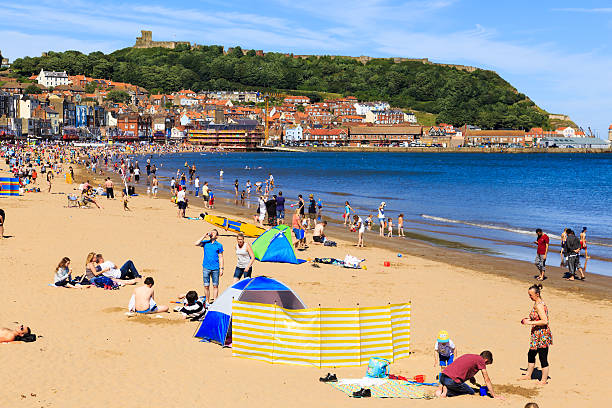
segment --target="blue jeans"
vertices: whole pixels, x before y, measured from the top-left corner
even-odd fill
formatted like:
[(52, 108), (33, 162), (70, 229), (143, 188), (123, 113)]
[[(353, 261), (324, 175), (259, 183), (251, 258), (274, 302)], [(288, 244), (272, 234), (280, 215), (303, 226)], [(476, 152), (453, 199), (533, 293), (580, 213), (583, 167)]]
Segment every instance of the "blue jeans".
[(197, 187), (195, 189), (195, 196), (198, 197), (199, 195), (199, 189), (201, 188)]
[(442, 373), (440, 376), (440, 383), (447, 388), (447, 397), (450, 397), (462, 395), (473, 395), (475, 392), (469, 385), (464, 382), (462, 383), (457, 383), (452, 379), (446, 375)]
[(204, 286), (210, 286), (210, 281), (212, 276), (212, 281), (213, 287), (218, 287), (219, 285), (219, 280), (220, 270), (218, 269), (211, 270), (203, 267), (203, 282)]
[(142, 277), (138, 272), (134, 264), (131, 260), (129, 260), (124, 263), (124, 265), (120, 267), (121, 274), (121, 278), (119, 279), (131, 279), (140, 278)]

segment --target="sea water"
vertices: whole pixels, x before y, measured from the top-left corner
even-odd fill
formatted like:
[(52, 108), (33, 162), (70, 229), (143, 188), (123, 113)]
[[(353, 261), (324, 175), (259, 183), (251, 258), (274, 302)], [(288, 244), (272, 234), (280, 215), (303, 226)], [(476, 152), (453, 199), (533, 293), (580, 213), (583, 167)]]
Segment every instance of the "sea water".
[[(588, 272), (612, 275), (612, 154), (508, 154), (450, 153), (353, 153), (245, 152), (241, 153), (192, 153), (152, 156), (152, 162), (159, 167), (160, 183), (169, 184), (167, 177), (175, 176), (177, 170), (186, 171), (184, 164), (195, 165), (202, 185), (206, 180), (219, 197), (234, 197), (233, 183), (237, 178), (243, 191), (246, 182), (264, 181), (272, 173), (278, 191), (282, 191), (290, 205), (301, 193), (306, 201), (310, 193), (323, 201), (324, 215), (341, 220), (345, 200), (363, 217), (372, 213), (376, 222), (378, 204), (384, 200), (387, 204), (385, 215), (392, 218), (396, 228), (398, 213), (404, 213), (404, 228), (435, 244), (452, 246), (493, 255), (531, 261), (535, 258), (535, 228), (542, 228), (551, 238), (549, 265), (559, 265), (559, 237), (564, 228), (572, 228), (578, 236), (584, 226), (588, 227)], [(138, 158), (142, 171), (146, 157)], [(253, 186), (250, 200), (256, 200)], [(223, 178), (218, 177), (221, 169), (224, 174)]]

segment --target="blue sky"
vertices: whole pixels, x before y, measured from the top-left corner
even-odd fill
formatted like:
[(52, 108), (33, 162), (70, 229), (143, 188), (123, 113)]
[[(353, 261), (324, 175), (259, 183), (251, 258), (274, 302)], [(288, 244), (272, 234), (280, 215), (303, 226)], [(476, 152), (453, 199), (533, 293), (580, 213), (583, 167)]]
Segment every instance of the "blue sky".
[(466, 64), (494, 70), (549, 112), (569, 114), (581, 127), (591, 126), (602, 138), (607, 138), (607, 130), (612, 121), (612, 57), (609, 40), (612, 36), (612, 1), (523, 1), (433, 0), (429, 1), (373, 0), (368, 1), (318, 0), (219, 1), (215, 0), (181, 1), (134, 0), (129, 2), (80, 0), (58, 0), (26, 3), (0, 1), (0, 51), (12, 60), (26, 55), (35, 56), (46, 50), (76, 49), (85, 52), (100, 50), (106, 52), (132, 45), (140, 29), (150, 29), (157, 40), (184, 40), (201, 44), (212, 44), (307, 54), (311, 53), (349, 55), (424, 57), (436, 62)]

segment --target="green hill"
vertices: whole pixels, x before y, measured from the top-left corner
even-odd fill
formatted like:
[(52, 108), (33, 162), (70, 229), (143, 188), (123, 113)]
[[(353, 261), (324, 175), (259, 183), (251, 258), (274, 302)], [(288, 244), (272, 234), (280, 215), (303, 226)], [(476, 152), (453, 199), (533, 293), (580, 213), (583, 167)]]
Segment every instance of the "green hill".
[(11, 68), (21, 75), (28, 76), (44, 70), (65, 70), (70, 74), (79, 74), (139, 85), (153, 92), (170, 92), (182, 89), (203, 90), (257, 89), (270, 91), (293, 90), (297, 93), (303, 92), (316, 99), (323, 93), (353, 95), (362, 100), (386, 100), (393, 106), (435, 115), (437, 123), (444, 122), (459, 126), (467, 123), (487, 128), (507, 128), (524, 129), (549, 126), (548, 117), (529, 99), (494, 72), (480, 69), (468, 72), (449, 67), (412, 61), (396, 63), (391, 59), (374, 59), (365, 64), (350, 58), (312, 57), (304, 59), (271, 52), (258, 57), (253, 50), (244, 55), (239, 46), (225, 55), (221, 46), (179, 46), (175, 49), (155, 48), (142, 49), (126, 48), (107, 54), (96, 52), (87, 55), (76, 51), (50, 52), (40, 57), (26, 57), (15, 60)]

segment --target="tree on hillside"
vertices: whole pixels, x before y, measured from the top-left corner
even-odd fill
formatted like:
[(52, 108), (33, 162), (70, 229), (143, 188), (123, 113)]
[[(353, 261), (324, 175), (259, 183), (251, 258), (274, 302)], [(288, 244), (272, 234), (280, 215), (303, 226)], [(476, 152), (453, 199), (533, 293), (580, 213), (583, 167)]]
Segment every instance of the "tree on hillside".
[(117, 103), (127, 103), (131, 98), (129, 94), (127, 92), (119, 90), (112, 90), (107, 93), (107, 94), (106, 98), (111, 101)]
[(34, 84), (29, 84), (24, 90), (24, 94), (38, 94), (42, 93), (41, 88)]

